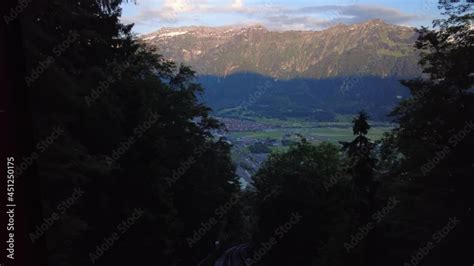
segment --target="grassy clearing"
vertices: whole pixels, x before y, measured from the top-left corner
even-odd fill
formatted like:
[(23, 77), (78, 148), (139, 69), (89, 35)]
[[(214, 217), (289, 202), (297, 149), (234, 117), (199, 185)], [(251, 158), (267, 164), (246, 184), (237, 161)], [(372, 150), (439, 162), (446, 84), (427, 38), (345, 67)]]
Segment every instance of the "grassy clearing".
[[(267, 130), (263, 131), (256, 131), (234, 132), (231, 133), (233, 137), (240, 138), (255, 139), (259, 140), (272, 139), (280, 140), (284, 139), (287, 134), (292, 135), (300, 134), (310, 141), (314, 142), (327, 141), (333, 142), (344, 141), (348, 141), (354, 138), (351, 127), (343, 127), (340, 124), (339, 127), (331, 127), (297, 128), (287, 129), (289, 128)], [(382, 138), (385, 132), (389, 132), (393, 127), (372, 127), (369, 132), (368, 137), (373, 140), (377, 140)]]

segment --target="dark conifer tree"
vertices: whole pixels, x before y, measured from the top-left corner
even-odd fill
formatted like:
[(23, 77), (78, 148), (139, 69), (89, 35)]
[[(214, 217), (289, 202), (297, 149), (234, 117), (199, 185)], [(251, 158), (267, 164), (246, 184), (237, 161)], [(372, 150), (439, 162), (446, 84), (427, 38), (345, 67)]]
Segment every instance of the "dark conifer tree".
[[(230, 157), (230, 146), (222, 140), (215, 138), (213, 133), (221, 128), (221, 124), (210, 116), (210, 110), (196, 99), (202, 89), (195, 79), (195, 73), (187, 66), (177, 66), (136, 41), (131, 26), (119, 23), (120, 1), (113, 1), (106, 5), (97, 0), (67, 1), (49, 1), (39, 9), (28, 9), (22, 21), (30, 100), (34, 116), (36, 140), (40, 141), (51, 135), (55, 128), (60, 128), (61, 135), (41, 151), (38, 160), (38, 172), (44, 191), (42, 198), (44, 215), (48, 216), (57, 210), (57, 206), (79, 189), (85, 192), (64, 212), (56, 224), (39, 237), (47, 239), (49, 265), (85, 265), (93, 262), (100, 265), (140, 265), (152, 262), (162, 265), (194, 265), (213, 252), (215, 241), (225, 239), (224, 244), (231, 243), (236, 235), (237, 225), (226, 222), (236, 214), (234, 209), (227, 211), (191, 246), (188, 241), (203, 223), (216, 216), (215, 211), (231, 199), (240, 189)], [(117, 227), (133, 215), (136, 209), (144, 210), (138, 220), (129, 226)], [(98, 252), (99, 248), (115, 232), (121, 236), (105, 250)]]
[[(357, 219), (359, 226), (365, 226), (370, 223), (373, 223), (372, 218), (372, 213), (374, 212), (375, 204), (376, 187), (375, 172), (376, 160), (374, 156), (374, 144), (367, 136), (370, 126), (368, 122), (369, 116), (364, 111), (360, 111), (357, 116), (353, 118), (353, 133), (356, 137), (351, 142), (343, 143), (343, 149), (346, 153), (348, 158), (349, 164), (348, 170), (352, 178), (353, 188), (353, 196), (354, 206), (359, 219)], [(359, 265), (367, 265), (371, 258), (371, 252), (373, 228), (360, 244), (358, 249), (352, 252), (355, 262)]]
[(401, 205), (396, 211), (397, 215), (391, 221), (387, 231), (398, 229), (397, 234), (386, 234), (389, 253), (398, 264), (409, 262), (428, 241), (433, 241), (434, 234), (445, 227), (451, 219), (455, 218), (459, 220), (454, 229), (420, 260), (419, 265), (462, 265), (469, 262), (467, 244), (472, 237), (473, 211), (474, 198), (470, 189), (473, 185), (474, 163), (471, 155), (474, 144), (474, 106), (473, 83), (474, 40), (472, 4), (452, 3), (441, 5), (446, 18), (434, 21), (433, 29), (421, 28), (416, 46), (421, 52), (420, 63), (424, 70), (424, 76), (417, 79), (402, 81), (411, 91), (412, 97), (401, 102), (392, 114), (398, 124), (392, 135), (382, 144), (392, 150), (391, 161), (395, 164), (384, 183), (384, 195), (397, 195), (401, 200)]

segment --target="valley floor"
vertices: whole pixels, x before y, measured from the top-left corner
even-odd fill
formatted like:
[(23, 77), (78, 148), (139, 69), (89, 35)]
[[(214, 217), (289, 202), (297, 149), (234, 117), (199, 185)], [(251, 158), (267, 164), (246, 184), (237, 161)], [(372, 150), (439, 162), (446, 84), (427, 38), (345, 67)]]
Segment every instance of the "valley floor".
[[(232, 154), (234, 162), (237, 168), (237, 173), (244, 188), (250, 182), (251, 176), (257, 172), (261, 165), (271, 153), (285, 152), (290, 146), (302, 137), (312, 143), (329, 142), (338, 143), (342, 141), (348, 141), (353, 139), (352, 126), (350, 122), (322, 122), (292, 119), (247, 118), (243, 119), (235, 118), (219, 118), (219, 120), (225, 124), (228, 130), (224, 137), (233, 145)], [(393, 124), (382, 122), (372, 122), (372, 127), (369, 132), (368, 137), (372, 140), (378, 140), (382, 138), (384, 133), (388, 132), (393, 128)]]

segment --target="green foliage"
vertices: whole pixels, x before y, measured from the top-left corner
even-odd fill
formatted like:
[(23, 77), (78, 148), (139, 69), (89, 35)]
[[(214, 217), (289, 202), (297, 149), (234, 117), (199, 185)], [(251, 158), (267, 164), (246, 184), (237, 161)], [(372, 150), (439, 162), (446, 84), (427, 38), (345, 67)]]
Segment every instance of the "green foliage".
[(368, 114), (362, 111), (358, 113), (358, 114), (353, 120), (353, 134), (361, 136), (362, 135), (367, 135), (369, 128), (370, 130), (370, 126), (368, 123), (368, 118), (369, 120)]
[[(29, 71), (35, 69), (38, 63), (49, 55), (54, 56), (54, 62), (31, 85), (30, 92), (37, 139), (45, 139), (53, 127), (60, 125), (66, 133), (40, 155), (38, 163), (39, 175), (44, 186), (43, 197), (45, 215), (49, 215), (73, 188), (81, 187), (86, 194), (65, 214), (65, 218), (47, 232), (49, 265), (91, 264), (91, 255), (104, 240), (117, 230), (117, 226), (137, 208), (144, 210), (142, 217), (108, 250), (94, 263), (106, 265), (127, 265), (148, 264), (151, 260), (161, 265), (194, 265), (215, 250), (214, 242), (219, 239), (224, 244), (237, 240), (239, 224), (237, 207), (230, 210), (192, 247), (188, 246), (188, 240), (203, 222), (215, 215), (215, 211), (240, 190), (230, 157), (230, 146), (222, 140), (215, 140), (211, 132), (220, 129), (220, 123), (209, 116), (209, 108), (199, 103), (197, 96), (203, 90), (195, 79), (195, 72), (186, 66), (179, 66), (166, 60), (135, 40), (130, 25), (119, 24), (120, 9), (118, 3), (114, 2), (105, 8), (95, 1), (54, 1), (42, 10), (31, 10), (24, 20), (24, 35)], [(76, 31), (78, 38), (59, 55), (55, 54), (55, 47)], [(120, 146), (124, 151), (111, 161)], [(168, 181), (178, 173), (173, 183)], [(132, 142), (125, 147), (123, 142)], [(153, 118), (153, 123), (145, 124)]]
[[(332, 176), (341, 171), (343, 160), (337, 146), (329, 143), (323, 143), (317, 146), (313, 145), (304, 140), (291, 147), (288, 152), (281, 154), (272, 154), (268, 160), (253, 178), (256, 200), (256, 214), (258, 218), (258, 222), (253, 241), (255, 250), (259, 249), (261, 244), (275, 235), (275, 230), (287, 221), (293, 212), (302, 215), (301, 221), (293, 226), (282, 238), (278, 238), (276, 246), (262, 259), (262, 265), (289, 265), (294, 263), (298, 265), (308, 265), (314, 260), (322, 260), (336, 261), (341, 259), (343, 246), (332, 246), (332, 238), (338, 236), (347, 224), (342, 224), (350, 217), (343, 210), (348, 189), (346, 180), (342, 179), (329, 191), (324, 185)], [(327, 249), (331, 250), (331, 258), (327, 257)]]
[(413, 96), (409, 99), (402, 101), (392, 114), (400, 125), (383, 141), (383, 159), (389, 170), (384, 175), (383, 195), (397, 193), (403, 199), (395, 220), (390, 223), (390, 228), (396, 228), (403, 233), (387, 235), (388, 241), (394, 243), (391, 249), (398, 250), (399, 254), (390, 254), (396, 260), (402, 253), (407, 261), (412, 251), (422, 244), (415, 239), (430, 239), (431, 235), (442, 227), (450, 217), (456, 217), (463, 221), (435, 252), (437, 256), (430, 256), (423, 261), (427, 265), (440, 265), (463, 264), (469, 260), (466, 255), (467, 250), (464, 243), (470, 239), (463, 236), (473, 235), (472, 227), (473, 221), (472, 211), (474, 199), (471, 192), (467, 188), (473, 186), (472, 175), (474, 170), (471, 156), (474, 139), (472, 132), (472, 119), (474, 115), (474, 96), (472, 92), (474, 77), (472, 77), (474, 56), (472, 18), (473, 20), (472, 5), (451, 4), (444, 6), (446, 18), (434, 22), (434, 29), (423, 28), (419, 30), (419, 38), (415, 46), (423, 52), (420, 62), (424, 70), (425, 78), (402, 81), (410, 90)]
[(364, 197), (369, 205), (375, 194), (374, 174), (374, 169), (376, 162), (374, 157), (373, 159), (373, 154), (374, 144), (366, 136), (370, 127), (368, 123), (369, 116), (365, 112), (361, 111), (353, 120), (353, 134), (357, 136), (352, 142), (343, 143), (343, 148), (346, 152), (351, 164), (350, 168), (353, 176), (354, 183), (358, 190), (364, 194)]

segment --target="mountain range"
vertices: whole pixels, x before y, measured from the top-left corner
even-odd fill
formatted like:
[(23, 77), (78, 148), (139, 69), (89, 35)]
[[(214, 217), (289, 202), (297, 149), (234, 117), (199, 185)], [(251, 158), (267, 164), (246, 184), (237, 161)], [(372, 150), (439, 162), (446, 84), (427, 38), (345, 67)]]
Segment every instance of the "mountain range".
[[(140, 40), (153, 47), (167, 59), (194, 67), (206, 89), (203, 98), (217, 113), (233, 115), (263, 84), (274, 84), (265, 92), (265, 96), (251, 101), (251, 105), (245, 103), (245, 111), (253, 115), (293, 117), (306, 117), (327, 120), (332, 120), (341, 115), (349, 115), (370, 104), (375, 118), (383, 120), (397, 101), (408, 95), (398, 80), (419, 76), (421, 72), (417, 63), (418, 57), (414, 45), (418, 35), (413, 28), (389, 24), (377, 19), (358, 24), (348, 25), (339, 24), (320, 31), (271, 31), (261, 25), (229, 26), (225, 27), (207, 27), (197, 26), (173, 28), (165, 28), (141, 36)], [(323, 112), (322, 116), (314, 115)]]

